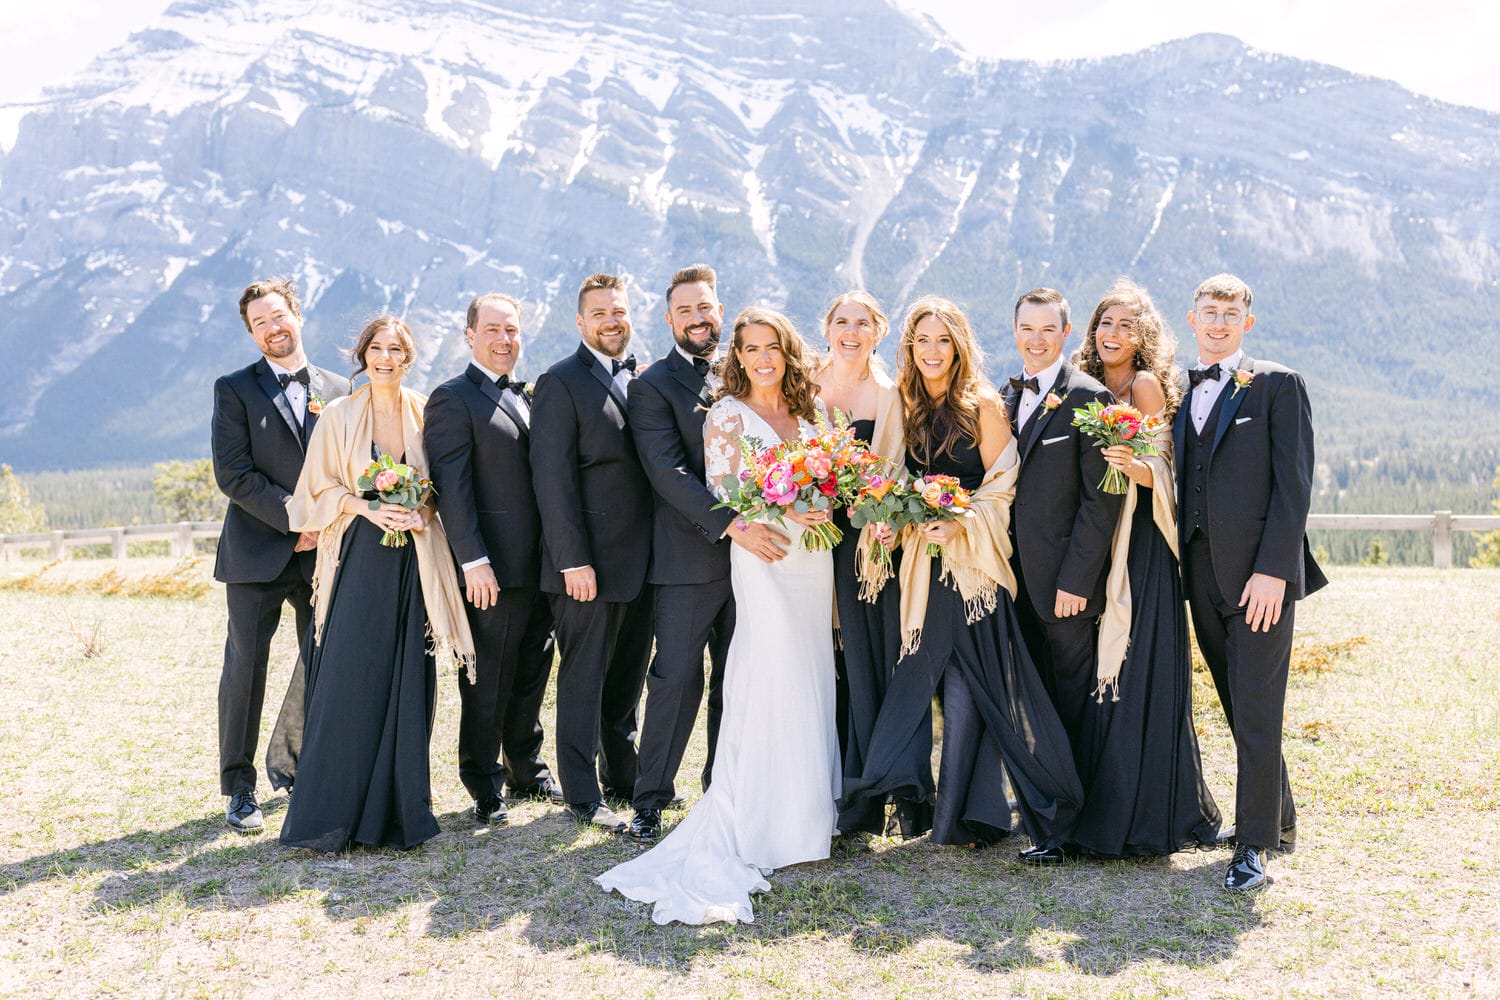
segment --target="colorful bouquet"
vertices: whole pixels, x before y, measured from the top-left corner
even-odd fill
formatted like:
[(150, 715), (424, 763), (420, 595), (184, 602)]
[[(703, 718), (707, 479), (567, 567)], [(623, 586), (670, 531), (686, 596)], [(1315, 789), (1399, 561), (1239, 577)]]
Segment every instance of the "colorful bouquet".
[[(1165, 422), (1156, 416), (1147, 417), (1132, 406), (1118, 403), (1106, 405), (1096, 400), (1084, 407), (1075, 409), (1072, 423), (1095, 439), (1102, 448), (1128, 444), (1135, 455), (1159, 455), (1156, 439), (1165, 426)], [(1110, 466), (1099, 486), (1105, 493), (1124, 494), (1128, 487), (1128, 479), (1120, 469)]]
[[(913, 492), (910, 480), (897, 474), (885, 474), (871, 467), (867, 472), (853, 500), (848, 506), (851, 526), (861, 529), (869, 524), (885, 523), (895, 531), (909, 522), (911, 512), (922, 503), (920, 496)], [(891, 552), (876, 538), (871, 547), (871, 558), (883, 565), (891, 565)], [(887, 473), (891, 471), (888, 466), (881, 466)]]
[[(741, 437), (741, 470), (737, 477), (727, 476), (721, 484), (726, 498), (717, 506), (732, 509), (744, 519), (767, 516), (783, 524), (788, 509), (801, 513), (847, 505), (855, 497), (864, 478), (864, 469), (879, 460), (855, 439), (852, 431), (842, 419), (832, 427), (820, 418), (816, 437), (781, 442), (772, 448), (764, 448), (758, 439)], [(809, 550), (829, 550), (841, 540), (843, 534), (835, 525), (826, 522), (803, 531), (802, 546)]]
[[(910, 513), (908, 523), (919, 525), (948, 521), (972, 516), (970, 509), (971, 493), (961, 486), (959, 480), (951, 475), (934, 474), (912, 479), (910, 486), (921, 503)], [(942, 556), (942, 546), (929, 542), (925, 550), (927, 556), (936, 557)]]
[[(382, 454), (379, 458), (371, 462), (365, 473), (357, 479), (357, 488), (362, 491), (374, 491), (378, 497), (369, 501), (370, 510), (378, 510), (383, 503), (396, 504), (410, 510), (417, 510), (433, 491), (431, 480), (422, 477), (415, 467), (402, 463), (396, 463), (389, 454)], [(404, 530), (395, 532), (385, 531), (380, 540), (382, 545), (393, 547), (405, 546), (409, 540), (409, 533)]]

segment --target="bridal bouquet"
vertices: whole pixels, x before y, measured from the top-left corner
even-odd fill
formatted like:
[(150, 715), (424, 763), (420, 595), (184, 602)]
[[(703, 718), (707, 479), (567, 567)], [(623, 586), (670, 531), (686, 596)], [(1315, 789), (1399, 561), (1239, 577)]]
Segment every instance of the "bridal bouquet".
[[(841, 419), (834, 427), (819, 419), (817, 436), (781, 442), (772, 448), (764, 448), (758, 439), (741, 437), (741, 470), (738, 477), (726, 477), (721, 484), (726, 497), (718, 506), (731, 509), (746, 519), (766, 515), (783, 524), (788, 510), (804, 513), (816, 510), (829, 511), (838, 506), (846, 506), (857, 495), (866, 467), (879, 460), (855, 440), (852, 430)], [(842, 532), (830, 522), (806, 529), (802, 535), (802, 547), (814, 551), (831, 549), (842, 539)]]
[[(934, 474), (913, 479), (910, 486), (920, 503), (910, 506), (907, 523), (919, 525), (960, 519), (972, 516), (970, 509), (971, 493), (961, 486), (958, 478), (950, 475)], [(939, 558), (942, 554), (942, 547), (936, 543), (928, 542), (925, 551), (928, 556)]]
[[(1156, 439), (1166, 423), (1157, 416), (1145, 416), (1131, 405), (1116, 403), (1107, 405), (1095, 400), (1086, 406), (1074, 410), (1073, 426), (1078, 427), (1097, 441), (1101, 448), (1127, 444), (1135, 455), (1159, 455)], [(1106, 493), (1119, 495), (1126, 493), (1129, 481), (1121, 470), (1111, 465), (1098, 487)]]
[[(431, 480), (422, 477), (415, 467), (394, 461), (389, 454), (383, 454), (377, 459), (372, 461), (364, 474), (359, 477), (356, 485), (359, 490), (376, 492), (377, 497), (369, 501), (370, 510), (378, 510), (382, 503), (397, 504), (409, 510), (416, 510), (433, 491)], [(404, 530), (395, 532), (385, 531), (380, 540), (381, 544), (390, 547), (399, 547), (408, 544), (410, 533)]]

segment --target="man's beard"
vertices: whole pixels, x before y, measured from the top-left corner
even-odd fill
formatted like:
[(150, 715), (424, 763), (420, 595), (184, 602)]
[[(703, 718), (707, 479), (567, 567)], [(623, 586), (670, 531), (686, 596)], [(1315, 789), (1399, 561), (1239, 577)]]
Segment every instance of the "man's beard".
[[(678, 333), (674, 332), (674, 338), (681, 349), (690, 355), (706, 358), (711, 358), (716, 351), (722, 337), (722, 327), (717, 327), (706, 324), (695, 324)], [(709, 330), (709, 336), (706, 342), (700, 346), (694, 342), (691, 335), (704, 330)]]

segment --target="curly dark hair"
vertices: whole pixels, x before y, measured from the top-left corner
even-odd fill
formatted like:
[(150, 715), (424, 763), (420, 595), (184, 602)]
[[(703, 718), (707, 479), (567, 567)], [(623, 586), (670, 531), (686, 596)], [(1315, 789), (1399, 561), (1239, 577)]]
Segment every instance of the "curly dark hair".
[(715, 401), (730, 395), (741, 400), (748, 396), (751, 386), (748, 375), (737, 356), (742, 347), (744, 330), (751, 325), (766, 326), (774, 331), (785, 362), (785, 370), (782, 378), (781, 393), (792, 416), (815, 422), (818, 415), (816, 402), (818, 389), (811, 376), (813, 370), (810, 361), (814, 356), (790, 320), (781, 313), (765, 308), (749, 307), (735, 317), (730, 349), (721, 370), (722, 384), (714, 397)]
[(1074, 365), (1101, 383), (1105, 382), (1104, 366), (1097, 352), (1096, 333), (1105, 312), (1115, 306), (1124, 306), (1135, 313), (1135, 331), (1140, 343), (1131, 361), (1135, 369), (1151, 373), (1160, 384), (1166, 401), (1166, 415), (1169, 420), (1181, 403), (1181, 370), (1175, 360), (1177, 341), (1148, 292), (1128, 278), (1120, 276), (1095, 307), (1083, 342), (1070, 358)]

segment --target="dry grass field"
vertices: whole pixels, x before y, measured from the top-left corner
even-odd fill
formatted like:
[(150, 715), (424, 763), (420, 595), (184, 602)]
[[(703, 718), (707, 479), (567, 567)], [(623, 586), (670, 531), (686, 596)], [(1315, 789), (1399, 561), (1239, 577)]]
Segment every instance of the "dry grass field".
[[(466, 819), (454, 754), (458, 702), (453, 678), (443, 678), (432, 760), (441, 836), (411, 853), (362, 850), (334, 858), (281, 848), (276, 838), (286, 800), (270, 799), (266, 834), (249, 838), (226, 831), (216, 778), (215, 697), (225, 622), (221, 592), (192, 597), (120, 596), (121, 586), (53, 592), (2, 586), (22, 571), (9, 567), (0, 576), (0, 991), (13, 996), (683, 997), (1500, 997), (1500, 571), (1347, 568), (1299, 610), (1300, 645), (1284, 724), (1286, 752), (1300, 806), (1299, 851), (1273, 860), (1274, 886), (1253, 899), (1231, 899), (1218, 888), (1227, 853), (1183, 853), (1168, 859), (1025, 869), (1009, 845), (980, 853), (879, 839), (840, 847), (831, 861), (777, 874), (747, 927), (655, 927), (645, 906), (603, 894), (589, 879), (638, 848), (576, 827), (559, 811), (528, 803), (513, 809), (510, 828), (481, 831)], [(1200, 684), (1197, 707), (1210, 783), (1226, 813), (1232, 812), (1232, 754), (1216, 702)], [(272, 686), (278, 699), (294, 651), (285, 627), (274, 650)]]

